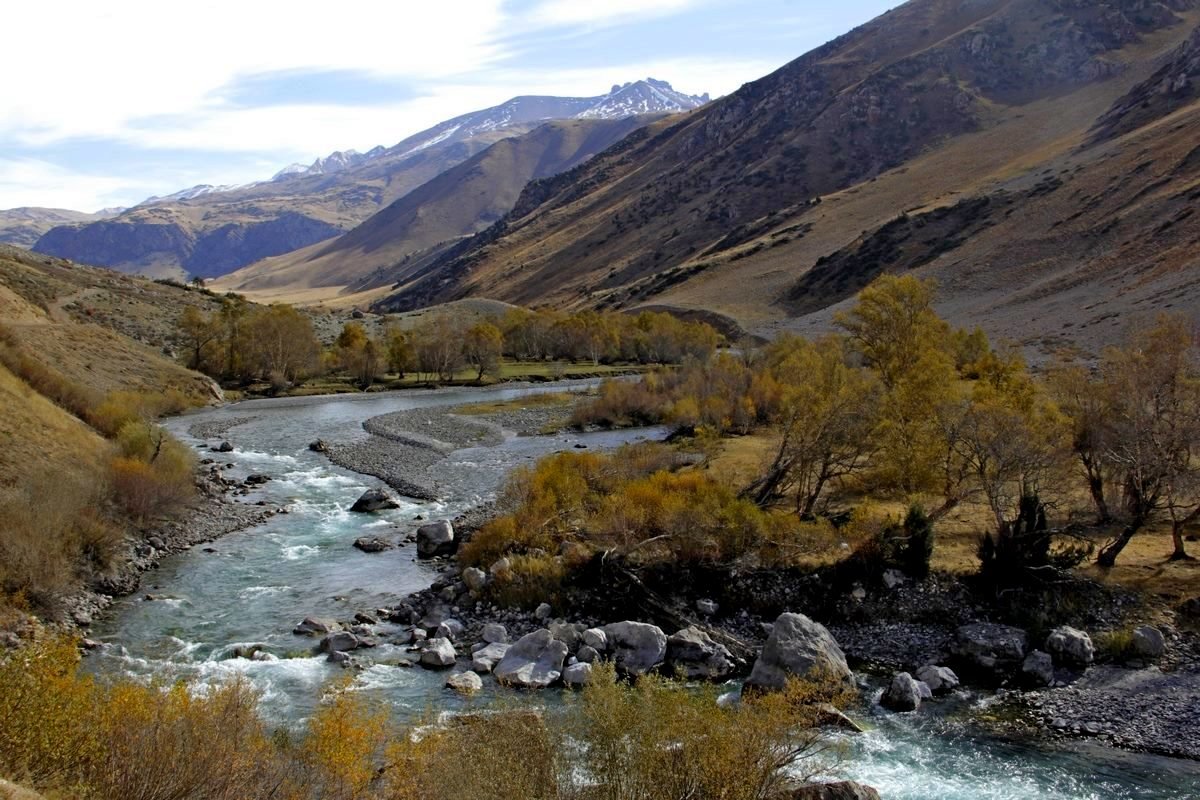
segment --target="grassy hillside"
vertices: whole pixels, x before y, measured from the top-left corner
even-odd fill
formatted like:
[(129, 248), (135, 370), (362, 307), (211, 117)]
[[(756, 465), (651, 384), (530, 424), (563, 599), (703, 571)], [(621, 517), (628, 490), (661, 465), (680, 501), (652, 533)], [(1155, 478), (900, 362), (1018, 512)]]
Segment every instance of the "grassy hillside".
[(524, 135), (507, 138), (417, 188), (339, 238), (254, 264), (221, 279), (214, 285), (243, 293), (256, 299), (311, 302), (371, 290), (411, 278), (411, 270), (419, 270), (420, 259), (408, 258), (441, 244), (480, 231), (511, 210), (528, 180), (548, 177), (579, 164), (653, 119), (649, 117), (631, 117), (617, 120), (572, 120), (547, 123)]

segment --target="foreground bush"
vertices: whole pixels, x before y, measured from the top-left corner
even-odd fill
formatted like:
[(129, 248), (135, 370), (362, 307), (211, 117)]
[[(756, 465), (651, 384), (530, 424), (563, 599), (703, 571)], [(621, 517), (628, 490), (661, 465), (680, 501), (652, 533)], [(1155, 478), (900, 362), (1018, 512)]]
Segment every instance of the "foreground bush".
[(77, 649), (69, 639), (44, 639), (0, 656), (0, 773), (56, 796), (96, 800), (266, 800), (360, 800), (458, 800), (469, 796), (556, 800), (673, 800), (690, 797), (724, 800), (770, 800), (794, 780), (828, 771), (837, 754), (816, 730), (821, 703), (844, 701), (844, 690), (831, 681), (792, 682), (784, 692), (749, 697), (733, 708), (718, 707), (715, 688), (695, 690), (650, 676), (631, 686), (618, 682), (610, 667), (598, 667), (592, 684), (560, 710), (502, 708), (401, 729), (349, 687), (337, 687), (301, 733), (270, 732), (256, 714), (257, 697), (238, 681), (197, 696), (182, 684), (166, 688), (121, 682), (107, 687), (79, 673)]

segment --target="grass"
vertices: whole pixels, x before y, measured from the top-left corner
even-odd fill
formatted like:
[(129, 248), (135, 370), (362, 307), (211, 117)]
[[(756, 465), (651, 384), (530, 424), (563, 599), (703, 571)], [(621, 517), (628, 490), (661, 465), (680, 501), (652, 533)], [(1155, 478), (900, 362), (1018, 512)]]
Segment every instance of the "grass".
[(577, 393), (559, 392), (553, 392), (526, 396), (509, 400), (481, 402), (460, 406), (455, 409), (455, 414), (474, 415), (482, 416), (520, 410), (533, 407), (541, 408), (552, 407), (560, 407), (567, 409), (575, 403), (579, 397)]

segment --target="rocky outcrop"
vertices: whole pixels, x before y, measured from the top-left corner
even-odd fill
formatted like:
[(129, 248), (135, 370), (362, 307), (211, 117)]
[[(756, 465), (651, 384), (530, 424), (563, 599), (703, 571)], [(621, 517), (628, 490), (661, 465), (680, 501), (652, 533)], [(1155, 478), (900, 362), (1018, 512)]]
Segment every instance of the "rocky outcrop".
[(625, 621), (604, 626), (603, 631), (607, 640), (608, 650), (620, 674), (636, 676), (646, 673), (662, 664), (665, 660), (667, 647), (667, 635), (657, 626), (639, 622)]
[(840, 647), (825, 627), (802, 614), (784, 613), (775, 621), (765, 646), (746, 682), (747, 687), (762, 689), (782, 689), (789, 677), (805, 677), (817, 670), (849, 685), (853, 685), (853, 676)]
[(568, 650), (564, 643), (554, 639), (549, 629), (541, 629), (526, 635), (508, 649), (505, 655), (495, 667), (492, 673), (501, 684), (520, 688), (541, 689), (554, 683), (560, 679)]

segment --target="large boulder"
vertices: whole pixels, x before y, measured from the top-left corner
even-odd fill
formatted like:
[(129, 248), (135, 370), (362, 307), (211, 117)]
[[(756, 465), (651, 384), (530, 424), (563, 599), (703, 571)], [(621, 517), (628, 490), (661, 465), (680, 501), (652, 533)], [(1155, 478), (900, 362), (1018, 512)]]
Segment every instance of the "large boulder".
[(1165, 637), (1159, 629), (1148, 625), (1142, 625), (1134, 628), (1132, 632), (1131, 649), (1138, 657), (1147, 660), (1155, 660), (1161, 657), (1165, 652), (1166, 646)]
[(1045, 649), (1053, 657), (1056, 662), (1077, 667), (1086, 667), (1094, 661), (1094, 646), (1089, 634), (1081, 630), (1065, 625), (1054, 629), (1046, 640)]
[(297, 635), (306, 635), (325, 634), (341, 629), (340, 624), (331, 618), (313, 617), (307, 617), (293, 629), (293, 633)]
[(934, 695), (946, 694), (955, 689), (960, 685), (959, 677), (948, 667), (929, 664), (918, 669), (915, 676), (917, 680), (925, 683)]
[(734, 658), (727, 648), (716, 642), (705, 632), (694, 626), (679, 631), (668, 638), (667, 643), (666, 666), (671, 672), (680, 672), (688, 679), (724, 680), (734, 669)]
[(1025, 686), (1036, 688), (1048, 687), (1053, 681), (1055, 676), (1053, 660), (1050, 654), (1039, 650), (1034, 650), (1027, 655), (1022, 664), (1020, 679)]
[(433, 638), (426, 642), (420, 656), (420, 664), (425, 667), (437, 669), (443, 669), (453, 666), (458, 656), (450, 640), (443, 638)]
[(872, 787), (852, 781), (843, 781), (832, 783), (818, 783), (808, 784), (794, 790), (786, 796), (786, 800), (881, 800), (880, 794)]
[(914, 711), (919, 708), (922, 697), (921, 685), (907, 672), (901, 672), (895, 674), (891, 682), (880, 698), (881, 705), (892, 710), (904, 712)]
[(555, 683), (561, 676), (568, 650), (564, 643), (554, 639), (549, 629), (540, 629), (524, 636), (509, 648), (506, 654), (494, 668), (493, 674), (500, 683), (521, 688), (541, 689)]
[(350, 510), (359, 513), (365, 513), (398, 508), (399, 504), (385, 492), (377, 487), (366, 491), (355, 501)]
[(781, 615), (774, 623), (769, 637), (746, 682), (747, 686), (760, 689), (783, 689), (789, 677), (805, 677), (815, 670), (821, 670), (850, 686), (854, 685), (853, 676), (840, 647), (825, 627), (802, 614), (788, 612)]
[(981, 622), (960, 626), (956, 631), (953, 652), (968, 669), (981, 673), (1000, 674), (1012, 673), (1019, 668), (1027, 652), (1027, 635), (1024, 630), (1000, 624)]
[(492, 672), (496, 665), (504, 658), (511, 646), (506, 643), (495, 642), (487, 644), (482, 648), (472, 653), (471, 669), (476, 672), (485, 674)]
[(662, 664), (666, 658), (667, 636), (659, 627), (650, 624), (630, 621), (624, 621), (603, 626), (603, 631), (617, 670), (624, 675), (642, 675)]
[(422, 558), (430, 558), (440, 555), (446, 555), (454, 552), (456, 544), (453, 526), (448, 520), (440, 520), (420, 526), (416, 534), (416, 541), (418, 556)]

